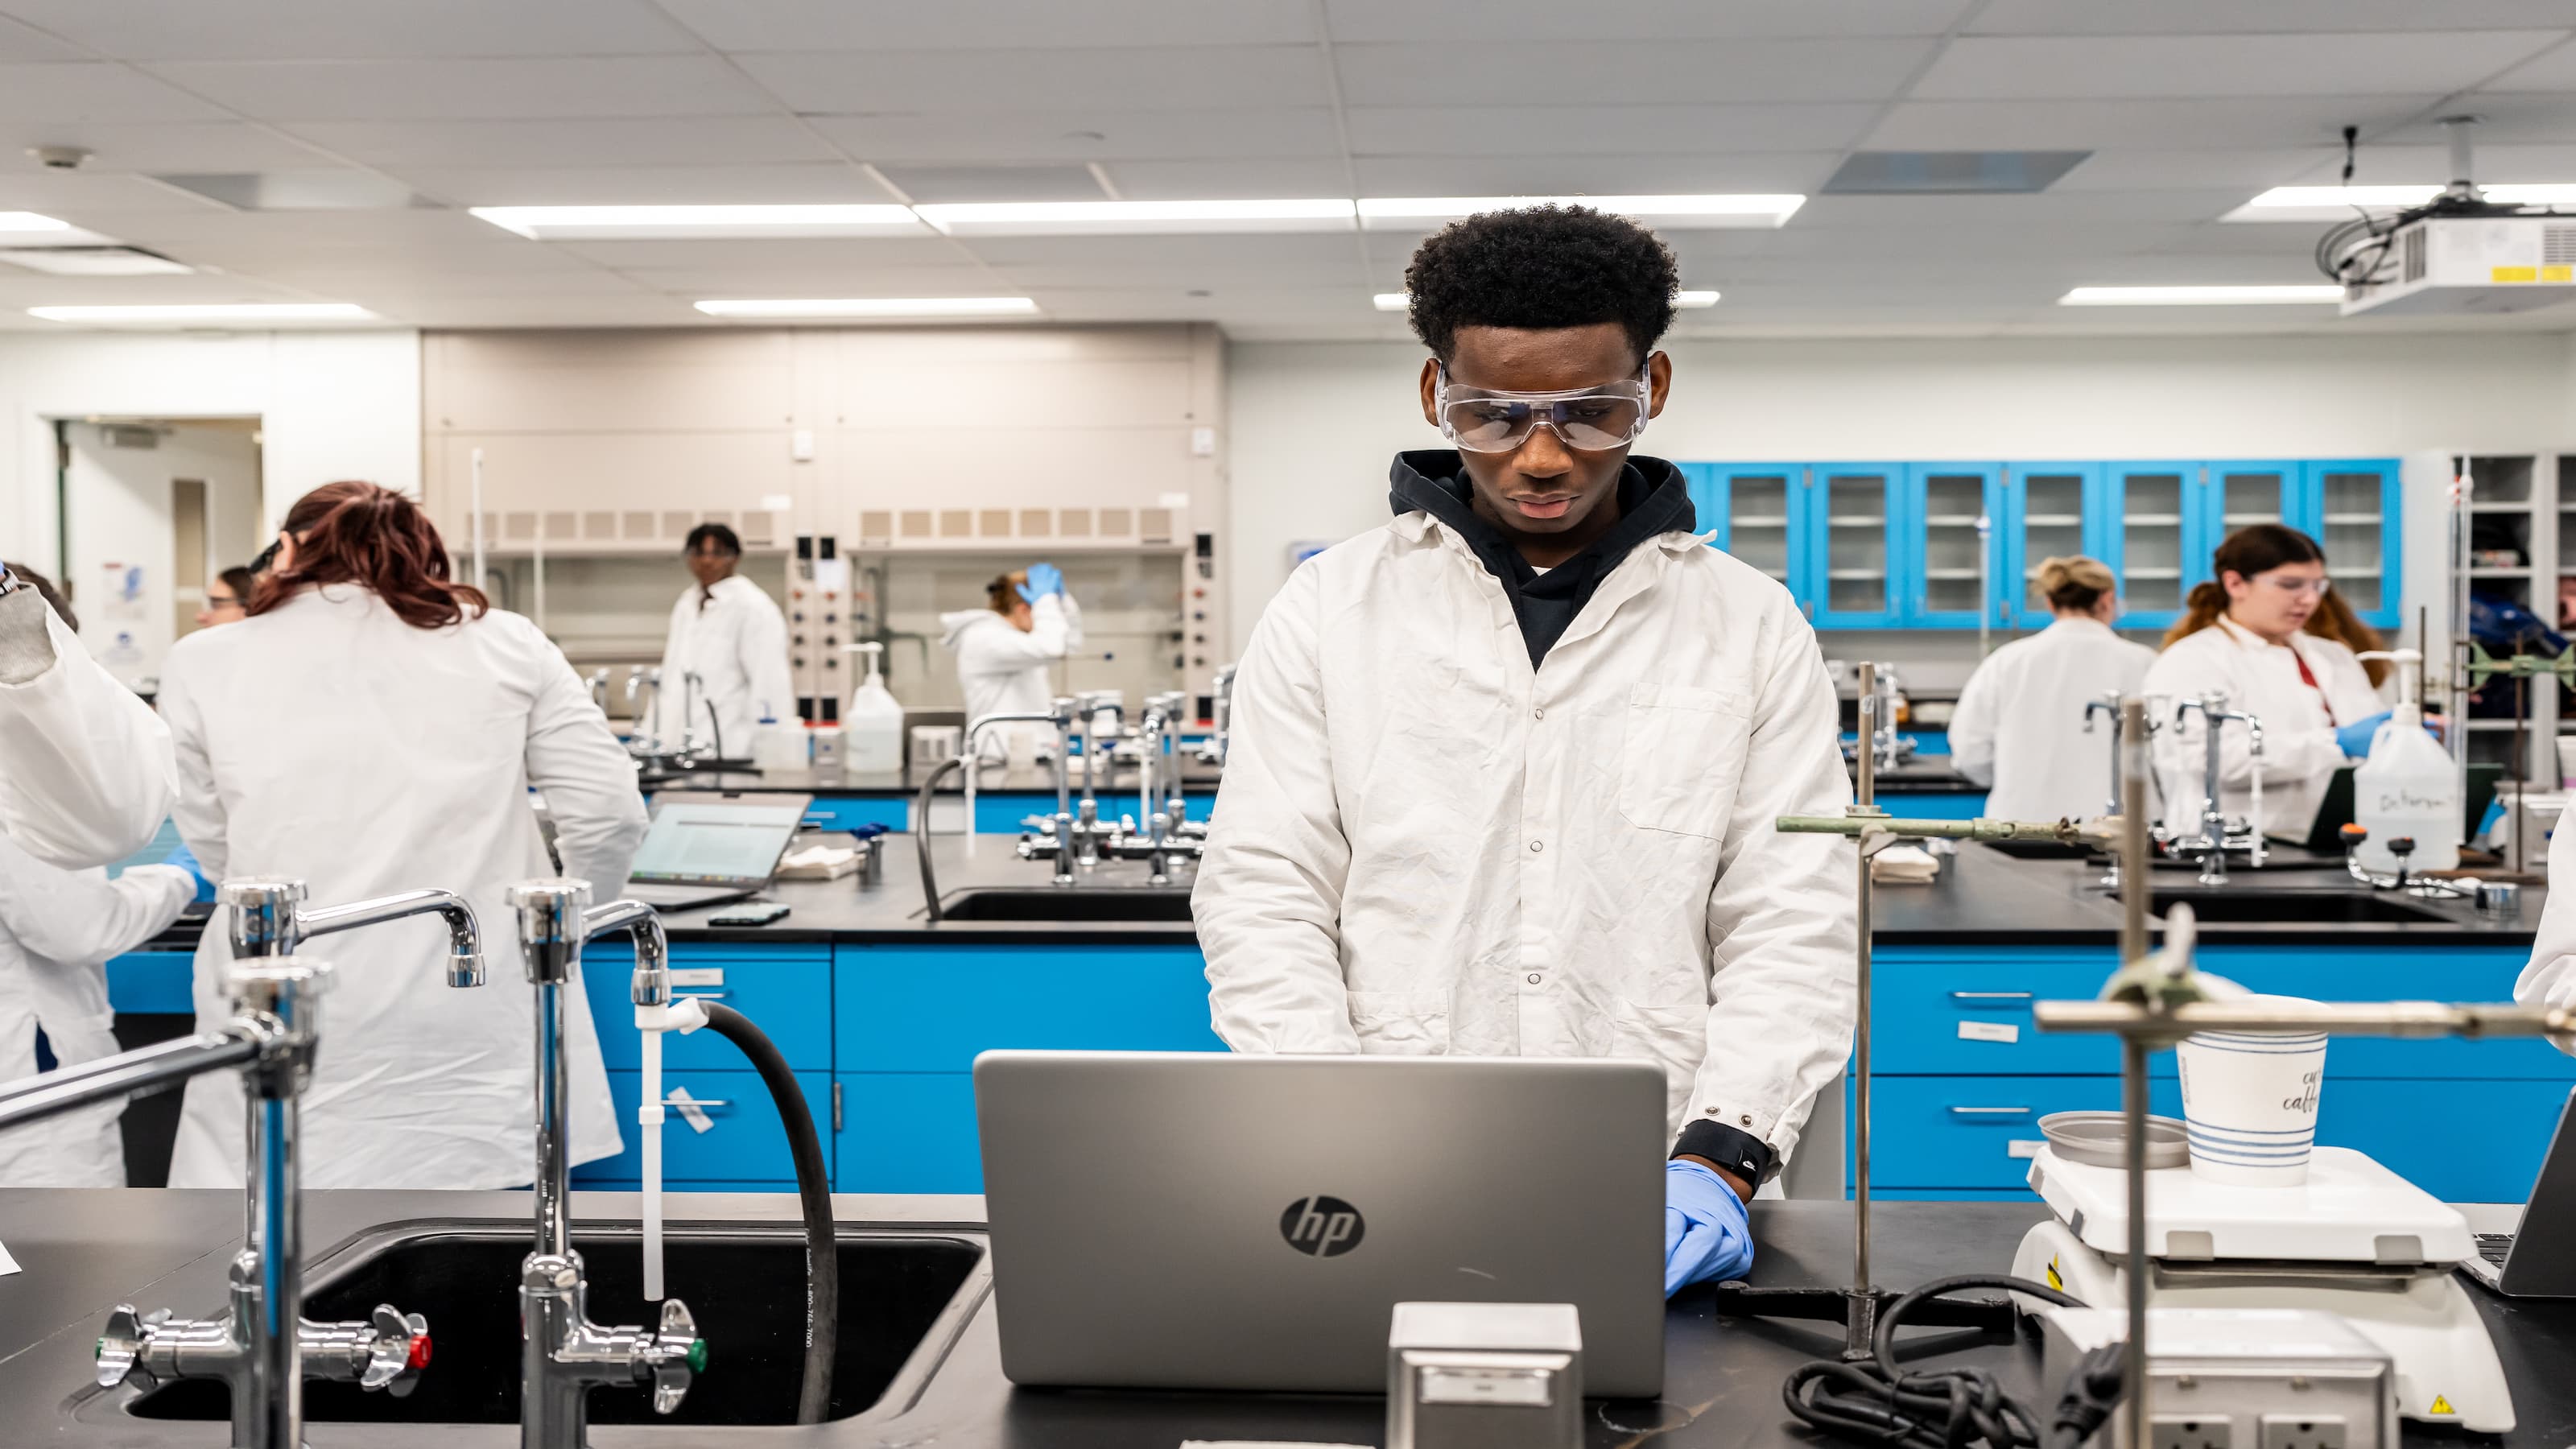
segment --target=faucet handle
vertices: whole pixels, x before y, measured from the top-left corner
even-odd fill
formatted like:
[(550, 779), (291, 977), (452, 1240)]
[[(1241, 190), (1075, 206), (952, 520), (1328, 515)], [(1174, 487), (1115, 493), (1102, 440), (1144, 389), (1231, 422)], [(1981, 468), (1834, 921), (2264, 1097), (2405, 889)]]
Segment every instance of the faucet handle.
[(388, 1304), (378, 1304), (371, 1316), (373, 1336), (359, 1381), (362, 1390), (383, 1390), (394, 1398), (406, 1397), (417, 1385), (419, 1374), (430, 1363), (432, 1343), (424, 1315), (401, 1313)]
[(112, 1310), (103, 1331), (94, 1345), (95, 1381), (101, 1388), (112, 1388), (131, 1380), (138, 1389), (149, 1390), (158, 1382), (148, 1368), (142, 1366), (143, 1356), (155, 1330), (170, 1317), (167, 1309), (155, 1310), (147, 1315), (138, 1313), (132, 1304), (119, 1304)]
[(681, 1299), (667, 1297), (663, 1302), (658, 1330), (642, 1352), (650, 1371), (655, 1413), (666, 1415), (675, 1411), (685, 1398), (696, 1374), (704, 1371), (708, 1357), (706, 1344), (698, 1335), (693, 1316)]

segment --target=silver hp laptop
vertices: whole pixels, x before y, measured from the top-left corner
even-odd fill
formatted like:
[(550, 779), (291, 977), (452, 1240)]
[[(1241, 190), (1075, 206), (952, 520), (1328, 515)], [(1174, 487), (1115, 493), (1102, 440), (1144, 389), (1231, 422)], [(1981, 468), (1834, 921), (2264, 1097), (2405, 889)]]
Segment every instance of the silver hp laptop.
[(1587, 1391), (1609, 1397), (1656, 1397), (1663, 1380), (1662, 1234), (1666, 1088), (1661, 1070), (1642, 1061), (999, 1051), (980, 1055), (974, 1069), (1003, 1369), (1016, 1384), (1261, 1391), (1384, 1391), (1393, 1304), (1413, 1300), (1571, 1303), (1579, 1310)]
[(2576, 1094), (2571, 1094), (2537, 1177), (2515, 1234), (2477, 1234), (2479, 1257), (2460, 1265), (2472, 1278), (2502, 1294), (2517, 1297), (2576, 1297)]
[(811, 799), (810, 795), (694, 792), (666, 792), (655, 797), (648, 832), (635, 858), (624, 895), (667, 911), (745, 898), (766, 887), (801, 823)]

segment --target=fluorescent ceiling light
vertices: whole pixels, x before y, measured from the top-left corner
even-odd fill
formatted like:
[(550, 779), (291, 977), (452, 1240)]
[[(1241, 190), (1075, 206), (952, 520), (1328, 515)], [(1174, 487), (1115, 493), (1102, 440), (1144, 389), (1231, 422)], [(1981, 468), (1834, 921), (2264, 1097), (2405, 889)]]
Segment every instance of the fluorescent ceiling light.
[(106, 323), (148, 323), (171, 322), (220, 324), (233, 323), (361, 321), (376, 320), (376, 314), (352, 303), (286, 303), (282, 304), (177, 304), (44, 306), (26, 308), (29, 315), (52, 321)]
[(54, 218), (26, 211), (0, 211), (0, 234), (19, 233), (57, 233), (72, 230), (68, 223)]
[[(2439, 184), (2356, 186), (2287, 186), (2271, 188), (2220, 219), (2229, 222), (2309, 222), (2353, 219), (2357, 210), (2392, 211), (2423, 205), (2445, 190)], [(2546, 205), (2576, 202), (2576, 184), (2556, 183), (2492, 184), (2481, 188), (2487, 200), (2510, 205)]]
[(921, 219), (944, 234), (960, 236), (1028, 236), (1084, 234), (1163, 234), (1350, 230), (1355, 213), (1353, 202), (1342, 198), (1186, 201), (1096, 201), (929, 203), (911, 208)]
[(2333, 284), (2293, 284), (2281, 285), (2092, 286), (2075, 287), (2058, 300), (2060, 305), (2074, 306), (2266, 305), (2333, 304), (2343, 300), (2343, 287)]
[(898, 318), (1033, 315), (1040, 310), (1031, 298), (1011, 296), (949, 298), (886, 298), (701, 300), (694, 304), (697, 310), (713, 316), (755, 318)]
[(1575, 205), (1646, 220), (1671, 228), (1777, 228), (1785, 224), (1807, 198), (1798, 194), (1707, 194), (1699, 195), (1361, 198), (1356, 204), (1364, 228), (1391, 230), (1417, 229), (1422, 222), (1447, 220), (1487, 211), (1550, 204)]
[(891, 204), (801, 204), (793, 205), (675, 205), (488, 207), (469, 208), (473, 216), (533, 240), (722, 239), (749, 237), (824, 238), (918, 231), (919, 222), (909, 207)]
[[(1718, 303), (1721, 293), (1715, 290), (1686, 290), (1676, 291), (1675, 306), (1685, 309), (1698, 309), (1712, 307)], [(1401, 312), (1409, 309), (1409, 293), (1375, 293), (1372, 300), (1376, 310), (1384, 312)]]
[(0, 247), (0, 265), (54, 275), (107, 276), (164, 275), (190, 274), (196, 269), (159, 255), (131, 247), (109, 246)]

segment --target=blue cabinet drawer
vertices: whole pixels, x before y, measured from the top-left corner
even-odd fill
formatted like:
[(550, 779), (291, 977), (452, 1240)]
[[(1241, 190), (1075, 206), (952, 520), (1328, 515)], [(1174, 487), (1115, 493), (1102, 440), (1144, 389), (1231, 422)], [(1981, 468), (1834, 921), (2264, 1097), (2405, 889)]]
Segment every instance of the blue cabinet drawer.
[[(670, 1181), (763, 1182), (793, 1186), (794, 1169), (784, 1124), (756, 1071), (665, 1071), (664, 1096), (681, 1089), (702, 1103), (711, 1125), (706, 1132), (695, 1131), (673, 1108), (663, 1129), (664, 1177)], [(641, 1072), (611, 1069), (608, 1075), (624, 1150), (619, 1155), (574, 1168), (573, 1179), (586, 1187), (609, 1181), (633, 1182), (641, 1176), (640, 1128), (635, 1119), (641, 1095)], [(832, 1152), (830, 1075), (825, 1072), (795, 1073), (817, 1125), (828, 1169)]]
[[(829, 1071), (832, 1065), (830, 1029), (832, 983), (826, 948), (818, 946), (803, 952), (717, 954), (675, 948), (671, 961), (677, 994), (721, 1002), (746, 1016), (776, 1044), (793, 1070)], [(632, 1015), (630, 956), (602, 957), (584, 954), (583, 979), (607, 1067), (637, 1069), (641, 1067), (641, 1040)], [(706, 1029), (665, 1035), (665, 1069), (749, 1070), (750, 1062), (734, 1044)]]
[(827, 831), (849, 831), (868, 825), (883, 825), (894, 832), (907, 829), (911, 799), (907, 796), (872, 797), (818, 795), (809, 802), (807, 819)]
[[(1023, 792), (979, 792), (976, 802), (976, 830), (980, 833), (1020, 834), (1030, 827), (1025, 824), (1029, 816), (1054, 817), (1057, 799), (1051, 791), (1041, 793)], [(1103, 793), (1097, 798), (1102, 818), (1114, 821), (1123, 816), (1145, 823), (1138, 815), (1138, 797), (1132, 789), (1120, 794)], [(1215, 795), (1184, 793), (1184, 807), (1190, 820), (1209, 820)], [(1078, 777), (1074, 786), (1074, 797), (1080, 798)], [(942, 830), (949, 828), (944, 821), (954, 817), (943, 816)]]
[(2104, 1036), (2040, 1033), (2033, 1024), (2032, 1007), (2037, 1000), (2094, 998), (2116, 962), (2114, 949), (1923, 948), (1882, 947), (1875, 959), (1873, 1037), (1876, 1070), (1883, 1074), (1956, 1074), (1960, 1075), (2117, 1073), (2119, 1062), (2116, 1041)]
[(836, 1190), (844, 1192), (935, 1193), (981, 1193), (981, 1162), (971, 1074), (963, 1072), (843, 1074), (836, 1079), (842, 1088), (842, 1128), (836, 1135)]
[[(2527, 1196), (2569, 1093), (2556, 1082), (2451, 1082), (2341, 1077), (2329, 1071), (2320, 1102), (2318, 1142), (2362, 1151), (2442, 1200), (2457, 1202), (2519, 1202)], [(1894, 1189), (1987, 1189), (2007, 1198), (2024, 1193), (2028, 1164), (2013, 1145), (2041, 1142), (2038, 1118), (2060, 1110), (2115, 1110), (2119, 1105), (2119, 1079), (2108, 1076), (1994, 1078), (1898, 1077), (1882, 1079), (1875, 1094), (1873, 1186)], [(2151, 1084), (2153, 1111), (2180, 1116), (2179, 1083), (2166, 1077)]]
[[(2491, 946), (2409, 946), (2393, 944), (2293, 947), (2214, 944), (2200, 947), (2196, 959), (2202, 969), (2235, 980), (2254, 991), (2331, 1001), (2426, 1000), (2465, 1002), (2508, 1002), (2529, 954), (2528, 944)], [(2329, 1043), (2327, 1083), (2350, 1077), (2412, 1077), (2451, 1080), (2529, 1080), (2576, 1084), (2576, 1061), (2536, 1038), (2478, 1041), (2460, 1039), (2408, 1040), (2340, 1036)], [(2159, 1069), (2170, 1072), (2170, 1057), (2160, 1060)]]
[(1027, 945), (846, 946), (838, 948), (835, 970), (835, 1067), (844, 1072), (966, 1073), (980, 1052), (1000, 1048), (1119, 1050), (1225, 1050), (1210, 1025), (1203, 955), (1192, 945), (1074, 945), (1031, 940)]

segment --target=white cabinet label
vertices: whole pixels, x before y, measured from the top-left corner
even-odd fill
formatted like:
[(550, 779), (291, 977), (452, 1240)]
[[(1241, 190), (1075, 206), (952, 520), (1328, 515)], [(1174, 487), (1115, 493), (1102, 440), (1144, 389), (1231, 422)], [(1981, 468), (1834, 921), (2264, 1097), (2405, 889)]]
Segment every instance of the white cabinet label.
[(697, 968), (672, 968), (669, 973), (671, 984), (676, 987), (701, 987), (722, 986), (724, 982), (724, 970), (720, 967), (701, 967)]
[(674, 1087), (666, 1096), (666, 1103), (681, 1115), (694, 1132), (702, 1134), (712, 1129), (712, 1120), (702, 1106), (694, 1100), (685, 1088)]
[(2019, 1037), (2018, 1024), (1977, 1021), (1963, 1021), (1958, 1024), (1957, 1033), (1959, 1039), (2009, 1044), (2017, 1042)]

